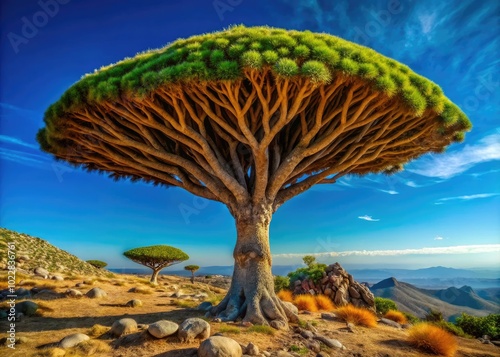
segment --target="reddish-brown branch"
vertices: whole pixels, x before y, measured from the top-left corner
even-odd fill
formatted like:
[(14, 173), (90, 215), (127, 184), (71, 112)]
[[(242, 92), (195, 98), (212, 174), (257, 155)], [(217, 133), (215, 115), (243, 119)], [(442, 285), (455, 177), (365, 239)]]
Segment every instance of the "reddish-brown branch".
[(59, 153), (60, 158), (66, 156), (71, 162), (82, 163), (124, 176), (131, 175), (184, 188), (197, 195), (226, 203), (233, 214), (242, 205), (274, 204), (275, 209), (288, 199), (317, 183), (331, 183), (344, 174), (377, 171), (419, 156), (431, 147), (437, 149), (449, 143), (450, 137), (437, 134), (436, 112), (428, 111), (417, 117), (395, 97), (390, 98), (372, 89), (370, 83), (339, 75), (328, 85), (317, 85), (304, 78), (283, 79), (274, 78), (269, 70), (246, 70), (246, 80), (196, 83), (159, 88), (150, 96), (92, 105), (67, 115), (67, 139), (82, 148), (82, 153)]

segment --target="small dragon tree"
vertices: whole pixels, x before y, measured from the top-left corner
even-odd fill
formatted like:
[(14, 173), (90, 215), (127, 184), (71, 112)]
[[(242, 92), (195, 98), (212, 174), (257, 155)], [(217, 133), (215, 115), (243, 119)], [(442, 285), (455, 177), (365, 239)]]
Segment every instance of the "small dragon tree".
[(194, 284), (194, 274), (200, 267), (196, 265), (188, 265), (184, 267), (185, 270), (190, 271), (192, 275), (191, 278), (191, 283)]
[(106, 262), (99, 260), (87, 260), (86, 262), (99, 269), (101, 269), (105, 268), (108, 264)]
[(182, 188), (198, 196), (226, 204), (236, 223), (237, 240), (233, 255), (235, 260), (232, 283), (227, 295), (211, 312), (223, 320), (233, 320), (240, 316), (254, 324), (269, 324), (276, 328), (286, 328), (288, 320), (298, 319), (276, 296), (274, 292), (269, 241), (269, 226), (273, 213), (285, 202), (316, 184), (333, 183), (344, 175), (363, 175), (371, 173), (396, 173), (407, 162), (429, 152), (442, 152), (450, 143), (462, 141), (471, 124), (465, 114), (445, 96), (439, 86), (412, 71), (406, 66), (369, 49), (329, 35), (262, 27), (249, 28), (238, 26), (224, 31), (178, 40), (164, 48), (139, 54), (85, 76), (65, 92), (62, 97), (48, 108), (44, 118), (46, 126), (40, 130), (37, 137), (42, 149), (60, 159), (85, 168), (109, 173), (113, 179), (126, 178)]
[(157, 283), (157, 277), (160, 271), (166, 267), (189, 259), (189, 256), (180, 249), (165, 245), (156, 245), (154, 246), (142, 247), (129, 250), (122, 254), (128, 258), (137, 263), (151, 268), (153, 271), (150, 282), (156, 285)]

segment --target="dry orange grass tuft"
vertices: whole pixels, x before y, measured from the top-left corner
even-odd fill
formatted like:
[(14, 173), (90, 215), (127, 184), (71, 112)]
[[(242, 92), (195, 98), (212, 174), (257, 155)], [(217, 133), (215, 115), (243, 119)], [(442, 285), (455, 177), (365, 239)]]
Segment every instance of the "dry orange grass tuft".
[(324, 295), (316, 295), (315, 298), (315, 300), (319, 310), (328, 311), (332, 311), (336, 308), (335, 307), (332, 301), (328, 296)]
[(366, 309), (362, 308), (358, 308), (352, 305), (346, 305), (348, 306), (341, 307), (335, 310), (335, 314), (346, 322), (351, 323), (358, 326), (373, 327), (377, 327), (377, 319), (374, 313)]
[(301, 295), (296, 295), (293, 301), (293, 304), (300, 310), (306, 310), (311, 312), (315, 312), (318, 311), (318, 307), (314, 296), (308, 294), (305, 294)]
[(291, 291), (287, 290), (280, 290), (277, 295), (282, 301), (293, 302), (293, 294)]
[(405, 315), (402, 313), (398, 311), (394, 310), (390, 310), (383, 316), (388, 319), (396, 322), (400, 324), (405, 324), (407, 323), (407, 319)]
[(111, 351), (111, 347), (105, 342), (100, 340), (88, 340), (81, 343), (70, 349), (66, 350), (66, 354), (63, 355), (66, 357), (81, 357), (94, 355), (101, 356), (109, 356)]
[(408, 334), (409, 334), (408, 341), (413, 345), (417, 347), (438, 355), (449, 357), (453, 357), (457, 349), (457, 341), (450, 333), (434, 325), (427, 323), (420, 323), (409, 329)]

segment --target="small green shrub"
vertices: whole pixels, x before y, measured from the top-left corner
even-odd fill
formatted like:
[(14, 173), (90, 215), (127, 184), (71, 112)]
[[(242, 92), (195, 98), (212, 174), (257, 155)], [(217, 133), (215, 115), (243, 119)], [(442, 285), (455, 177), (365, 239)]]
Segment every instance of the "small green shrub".
[(222, 333), (235, 334), (239, 334), (241, 333), (240, 329), (234, 326), (222, 326), (219, 328), (219, 332)]
[(309, 351), (309, 349), (305, 347), (300, 347), (296, 345), (291, 345), (290, 347), (290, 351), (293, 352), (298, 353), (300, 355), (307, 355)]
[(429, 322), (437, 322), (442, 321), (444, 320), (443, 315), (440, 311), (434, 310), (431, 309), (429, 313), (425, 316), (425, 320)]
[(307, 267), (299, 268), (295, 271), (288, 274), (290, 281), (290, 287), (296, 280), (302, 280), (307, 278), (312, 280), (314, 283), (318, 283), (320, 279), (322, 279), (325, 273), (325, 270), (327, 266), (326, 264), (318, 263), (315, 261), (315, 257), (311, 256), (304, 256), (303, 260)]
[(288, 277), (280, 276), (275, 276), (274, 279), (274, 284), (275, 292), (278, 292), (282, 290), (288, 290), (290, 286), (290, 280)]
[(197, 306), (198, 304), (197, 302), (188, 300), (176, 300), (174, 304), (178, 307), (183, 308), (193, 308)]
[(471, 336), (465, 333), (462, 328), (450, 322), (448, 322), (443, 320), (431, 323), (457, 336), (465, 338), (471, 338)]
[(414, 324), (421, 322), (421, 319), (414, 315), (410, 313), (403, 312), (403, 313), (407, 319), (409, 323)]
[(250, 332), (254, 332), (269, 335), (273, 335), (275, 334), (275, 330), (272, 327), (263, 325), (255, 325), (250, 327), (249, 327), (247, 331)]
[(86, 262), (99, 269), (101, 269), (107, 266), (107, 263), (103, 261), (97, 260), (87, 260)]
[(464, 313), (459, 317), (457, 318), (455, 324), (463, 330), (467, 334), (471, 335), (475, 337), (480, 337), (484, 335), (487, 335), (494, 339), (500, 336), (500, 314), (491, 314), (487, 316), (483, 317), (475, 317)]
[(384, 315), (390, 310), (398, 310), (396, 303), (392, 300), (387, 298), (377, 297), (375, 299), (375, 305), (377, 313), (383, 314)]

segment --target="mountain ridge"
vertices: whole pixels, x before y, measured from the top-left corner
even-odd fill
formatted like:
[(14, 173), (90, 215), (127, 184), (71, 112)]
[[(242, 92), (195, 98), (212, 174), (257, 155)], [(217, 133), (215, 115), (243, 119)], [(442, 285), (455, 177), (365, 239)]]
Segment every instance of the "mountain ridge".
[(492, 301), (488, 301), (477, 295), (473, 289), (467, 286), (463, 287), (465, 289), (459, 289), (452, 287), (445, 289), (434, 290), (418, 288), (408, 283), (399, 281), (393, 277), (383, 280), (369, 288), (376, 297), (388, 298), (395, 301), (400, 310), (417, 316), (423, 319), (431, 310), (441, 312), (445, 318), (452, 321), (463, 312), (475, 316), (484, 316), (490, 313), (498, 313), (500, 310), (500, 305)]

